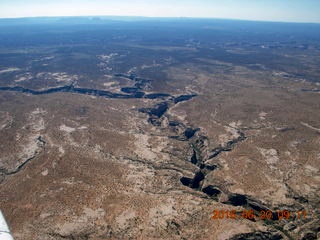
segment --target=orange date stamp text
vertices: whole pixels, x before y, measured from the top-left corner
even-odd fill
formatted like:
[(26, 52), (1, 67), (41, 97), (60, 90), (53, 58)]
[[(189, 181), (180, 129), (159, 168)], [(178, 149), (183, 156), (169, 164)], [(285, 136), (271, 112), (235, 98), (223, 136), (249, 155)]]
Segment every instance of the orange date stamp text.
[(260, 220), (279, 220), (298, 219), (307, 218), (308, 214), (307, 212), (303, 210), (299, 211), (279, 210), (275, 211), (267, 210), (256, 211), (252, 210), (245, 210), (238, 212), (235, 210), (213, 210), (212, 212), (211, 219), (215, 220), (224, 219), (239, 219)]

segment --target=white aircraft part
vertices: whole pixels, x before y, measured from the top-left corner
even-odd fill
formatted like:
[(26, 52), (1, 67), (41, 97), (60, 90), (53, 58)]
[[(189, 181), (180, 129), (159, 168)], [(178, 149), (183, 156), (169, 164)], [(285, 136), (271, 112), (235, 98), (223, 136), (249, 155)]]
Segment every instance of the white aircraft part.
[(0, 239), (3, 240), (13, 240), (13, 238), (10, 232), (9, 228), (1, 211), (0, 209)]

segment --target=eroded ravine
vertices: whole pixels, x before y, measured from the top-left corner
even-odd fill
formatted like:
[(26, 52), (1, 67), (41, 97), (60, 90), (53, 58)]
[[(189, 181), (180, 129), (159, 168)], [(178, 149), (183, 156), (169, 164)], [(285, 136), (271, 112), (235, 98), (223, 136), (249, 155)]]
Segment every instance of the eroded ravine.
[(6, 176), (8, 176), (16, 174), (20, 172), (29, 162), (37, 157), (45, 148), (46, 142), (41, 135), (36, 138), (36, 143), (38, 147), (38, 149), (29, 157), (25, 159), (18, 164), (12, 169), (10, 169), (3, 167), (0, 168), (0, 184), (4, 181)]
[[(219, 197), (222, 193), (227, 196), (227, 200), (221, 203), (232, 206), (240, 206), (247, 210), (253, 210), (256, 216), (259, 216), (260, 211), (271, 211), (273, 214), (272, 219), (262, 224), (269, 227), (271, 231), (265, 232), (258, 231), (245, 234), (239, 234), (232, 237), (231, 240), (244, 239), (269, 239), (276, 240), (285, 238), (293, 239), (290, 233), (286, 230), (294, 225), (291, 221), (280, 221), (278, 217), (277, 210), (285, 209), (289, 211), (293, 212), (302, 207), (300, 203), (292, 205), (283, 205), (276, 207), (271, 207), (264, 204), (260, 201), (250, 196), (243, 194), (233, 193), (226, 189), (222, 189), (218, 186), (210, 185), (203, 186), (204, 181), (209, 173), (218, 168), (218, 164), (214, 164), (215, 160), (223, 153), (232, 151), (236, 146), (247, 139), (246, 134), (237, 128), (237, 137), (228, 141), (222, 146), (211, 149), (208, 147), (210, 146), (208, 137), (202, 134), (199, 128), (187, 126), (182, 121), (174, 120), (168, 113), (171, 107), (175, 106), (178, 102), (187, 101), (198, 95), (194, 94), (190, 95), (185, 95), (177, 97), (172, 97), (153, 106), (155, 107), (140, 109), (140, 111), (148, 115), (148, 122), (154, 126), (163, 129), (163, 126), (167, 126), (166, 130), (173, 133), (167, 137), (181, 141), (187, 141), (192, 154), (188, 161), (198, 168), (194, 173), (193, 177), (184, 176), (180, 178), (180, 183), (196, 191), (201, 191), (214, 201), (219, 201)], [(307, 224), (311, 220), (306, 219), (298, 221), (302, 224)], [(248, 221), (257, 221), (254, 219), (248, 219)], [(287, 197), (295, 198), (291, 195)]]
[[(72, 84), (68, 85), (50, 88), (42, 90), (37, 90), (25, 88), (21, 86), (10, 86), (0, 87), (0, 91), (18, 92), (23, 93), (34, 95), (43, 95), (56, 93), (60, 92), (69, 93), (74, 93), (87, 95), (91, 95), (108, 98), (132, 99), (134, 98), (138, 99), (142, 98), (149, 99), (170, 99), (169, 101), (175, 104), (182, 101), (189, 100), (196, 95), (183, 95), (176, 97), (171, 96), (170, 94), (164, 93), (146, 93), (145, 91), (149, 89), (150, 87), (151, 80), (146, 79), (137, 77), (133, 74), (129, 75), (123, 74), (115, 74), (115, 77), (120, 77), (128, 79), (134, 82), (134, 87), (124, 87), (120, 89), (122, 93), (116, 93), (104, 90), (77, 87)], [(11, 169), (6, 167), (0, 167), (0, 184), (4, 181), (6, 176), (14, 175), (19, 172), (31, 161), (36, 158), (45, 147), (46, 143), (42, 136), (38, 136), (36, 140), (39, 150), (37, 151), (31, 156), (25, 159), (17, 161), (20, 162), (15, 167)], [(169, 106), (167, 102), (163, 102), (151, 110), (151, 114), (159, 118), (167, 111)]]
[[(200, 128), (188, 126), (184, 123), (175, 119), (168, 113), (170, 109), (180, 102), (189, 101), (198, 95), (196, 94), (187, 94), (175, 96), (165, 93), (147, 93), (150, 87), (151, 80), (140, 78), (134, 75), (117, 74), (114, 76), (128, 79), (134, 82), (134, 86), (123, 87), (120, 89), (122, 93), (116, 93), (104, 90), (76, 87), (73, 85), (69, 85), (41, 90), (35, 90), (24, 88), (19, 86), (9, 87), (0, 87), (0, 91), (12, 91), (25, 93), (35, 95), (42, 95), (60, 92), (74, 93), (81, 94), (98, 96), (108, 98), (130, 99), (135, 98), (155, 99), (160, 101), (152, 107), (140, 109), (140, 111), (148, 115), (148, 122), (156, 127), (161, 127), (166, 126), (166, 131), (171, 133), (168, 137), (177, 141), (186, 141), (190, 148), (192, 154), (188, 161), (198, 169), (194, 172), (193, 177), (187, 176), (180, 177), (180, 183), (194, 190), (205, 194), (214, 201), (219, 201), (219, 197), (222, 193), (227, 196), (227, 200), (222, 203), (232, 206), (241, 206), (246, 209), (252, 209), (258, 213), (260, 210), (272, 210), (269, 206), (262, 204), (259, 200), (255, 199), (248, 195), (233, 193), (214, 185), (203, 185), (204, 181), (209, 173), (213, 172), (218, 166), (215, 160), (219, 158), (222, 153), (232, 151), (237, 145), (246, 140), (246, 134), (237, 128), (237, 137), (228, 141), (222, 146), (210, 150), (209, 138), (202, 133)], [(283, 230), (285, 223), (278, 221), (266, 222), (275, 232), (271, 233), (267, 232), (255, 232), (245, 235), (240, 235), (232, 237), (231, 239), (240, 239), (245, 236), (248, 239), (283, 239), (276, 230), (280, 230), (285, 235), (290, 238)], [(4, 169), (0, 169), (0, 175), (11, 175), (17, 173), (22, 170), (27, 163), (31, 161), (34, 157), (28, 159), (18, 166), (15, 170), (11, 171)], [(39, 144), (46, 145), (41, 136), (38, 140)], [(289, 210), (296, 206), (280, 206)], [(272, 220), (277, 220), (278, 215), (274, 215)]]

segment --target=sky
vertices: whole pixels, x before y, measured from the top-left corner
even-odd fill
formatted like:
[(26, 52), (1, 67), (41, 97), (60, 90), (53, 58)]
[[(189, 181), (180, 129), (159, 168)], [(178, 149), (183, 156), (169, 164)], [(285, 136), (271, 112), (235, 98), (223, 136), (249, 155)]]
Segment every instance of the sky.
[(320, 0), (0, 0), (0, 18), (34, 17), (39, 16), (135, 16), (158, 17), (189, 17), (212, 18), (237, 19), (271, 21), (298, 22), (315, 22), (320, 23)]

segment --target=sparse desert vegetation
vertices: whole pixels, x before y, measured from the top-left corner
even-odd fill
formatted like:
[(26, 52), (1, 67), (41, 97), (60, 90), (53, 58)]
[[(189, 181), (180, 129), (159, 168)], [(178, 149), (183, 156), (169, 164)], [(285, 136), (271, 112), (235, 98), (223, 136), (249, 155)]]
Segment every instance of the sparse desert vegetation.
[[(319, 69), (320, 55), (319, 26), (308, 29), (306, 25), (271, 23), (264, 29), (263, 23), (233, 22), (213, 20), (181, 20), (128, 22), (104, 20), (98, 24), (91, 20), (86, 24), (75, 24), (67, 18), (47, 23), (39, 17), (39, 23), (29, 23), (28, 31), (15, 22), (14, 26), (0, 23), (0, 205), (16, 239), (215, 239), (219, 240), (256, 239), (316, 239), (320, 237), (319, 187), (320, 179), (320, 126)], [(279, 219), (276, 213), (269, 219), (211, 219), (213, 210), (235, 211), (239, 217), (242, 212), (252, 210), (257, 217), (261, 211), (291, 211), (290, 219)], [(306, 28), (303, 33), (296, 28)], [(298, 217), (297, 212), (307, 213)]]

